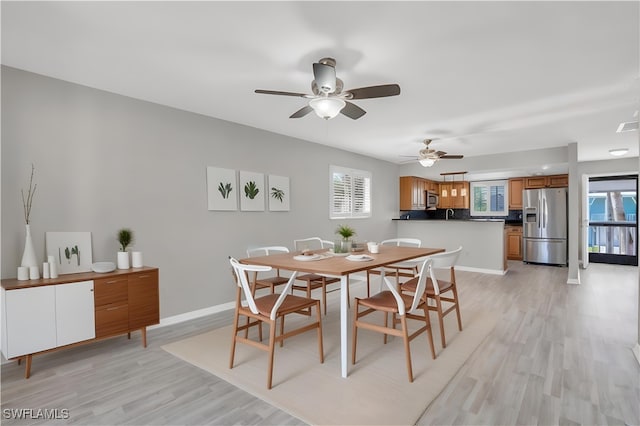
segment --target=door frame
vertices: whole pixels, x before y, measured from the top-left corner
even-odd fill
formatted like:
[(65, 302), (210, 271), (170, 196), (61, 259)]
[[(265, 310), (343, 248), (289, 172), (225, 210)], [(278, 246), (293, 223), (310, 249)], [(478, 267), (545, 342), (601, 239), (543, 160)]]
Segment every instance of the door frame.
[[(588, 250), (588, 234), (590, 225), (588, 210), (588, 205), (589, 183), (592, 178), (596, 180), (614, 180), (627, 178), (636, 180), (636, 199), (640, 191), (640, 175), (637, 173), (610, 173), (599, 175), (582, 175), (583, 182), (583, 219), (581, 224), (583, 228), (582, 238), (583, 270), (588, 266), (590, 262), (598, 263), (630, 265), (638, 266), (638, 247), (640, 247), (638, 243), (639, 230), (638, 213), (639, 208), (636, 202), (636, 230), (635, 234), (636, 242), (636, 256), (626, 256), (610, 253), (590, 253)], [(585, 264), (584, 259), (586, 259), (586, 267)]]

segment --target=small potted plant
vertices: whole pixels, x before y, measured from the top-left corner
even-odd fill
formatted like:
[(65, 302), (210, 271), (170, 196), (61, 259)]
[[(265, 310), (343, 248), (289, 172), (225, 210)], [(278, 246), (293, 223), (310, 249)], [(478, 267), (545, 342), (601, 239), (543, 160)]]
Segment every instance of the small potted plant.
[(347, 225), (339, 225), (335, 232), (343, 238), (335, 243), (334, 252), (339, 253), (348, 253), (351, 248), (351, 238), (356, 234), (355, 230)]
[(126, 228), (121, 228), (118, 232), (117, 238), (120, 245), (120, 249), (117, 255), (117, 269), (129, 269), (130, 265), (129, 257), (129, 253), (126, 251), (128, 246), (133, 243), (133, 233), (130, 229)]

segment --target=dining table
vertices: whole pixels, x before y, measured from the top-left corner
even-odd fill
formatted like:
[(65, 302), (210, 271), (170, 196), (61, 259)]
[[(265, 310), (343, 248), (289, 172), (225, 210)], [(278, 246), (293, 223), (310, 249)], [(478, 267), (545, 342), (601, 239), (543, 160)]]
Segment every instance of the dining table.
[(340, 340), (341, 376), (345, 378), (348, 376), (348, 295), (347, 288), (349, 284), (348, 275), (372, 269), (382, 268), (381, 283), (386, 279), (383, 266), (430, 256), (434, 254), (444, 252), (445, 248), (426, 248), (379, 245), (379, 252), (374, 254), (366, 251), (357, 253), (351, 253), (347, 256), (332, 253), (325, 250), (314, 250), (307, 260), (300, 252), (281, 253), (241, 259), (240, 263), (266, 266), (270, 266), (275, 269), (311, 273), (340, 278)]

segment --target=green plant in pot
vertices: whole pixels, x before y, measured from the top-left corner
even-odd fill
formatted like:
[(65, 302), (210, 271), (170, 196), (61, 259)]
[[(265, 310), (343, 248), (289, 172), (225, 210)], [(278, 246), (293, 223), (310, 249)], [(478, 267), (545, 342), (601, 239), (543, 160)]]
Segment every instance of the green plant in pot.
[(129, 269), (130, 265), (129, 257), (129, 253), (126, 251), (127, 247), (133, 243), (133, 232), (127, 228), (123, 228), (118, 231), (117, 238), (120, 245), (120, 250), (117, 255), (117, 269)]
[(343, 238), (335, 242), (334, 251), (336, 253), (348, 253), (351, 248), (351, 238), (356, 234), (355, 230), (347, 225), (339, 225), (335, 232)]

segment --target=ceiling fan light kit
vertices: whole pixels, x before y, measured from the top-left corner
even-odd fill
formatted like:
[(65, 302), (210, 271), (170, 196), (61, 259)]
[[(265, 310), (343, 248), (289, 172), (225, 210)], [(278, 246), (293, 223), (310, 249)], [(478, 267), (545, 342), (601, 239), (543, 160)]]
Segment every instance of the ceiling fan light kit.
[(256, 89), (254, 93), (273, 95), (300, 97), (310, 99), (307, 105), (292, 114), (289, 118), (301, 118), (313, 111), (320, 117), (327, 120), (335, 117), (340, 113), (354, 120), (359, 119), (367, 112), (350, 101), (355, 100), (395, 96), (400, 94), (400, 87), (396, 84), (390, 84), (375, 86), (370, 86), (343, 91), (343, 82), (336, 75), (335, 67), (336, 61), (332, 58), (323, 58), (313, 65), (314, 78), (311, 84), (312, 94)]
[(423, 167), (430, 167), (434, 165), (436, 161), (435, 159), (429, 158), (423, 158), (418, 160)]
[(314, 111), (318, 117), (328, 120), (333, 118), (337, 116), (346, 105), (346, 103), (344, 100), (337, 98), (330, 98), (319, 98), (313, 99), (309, 101), (309, 105)]

